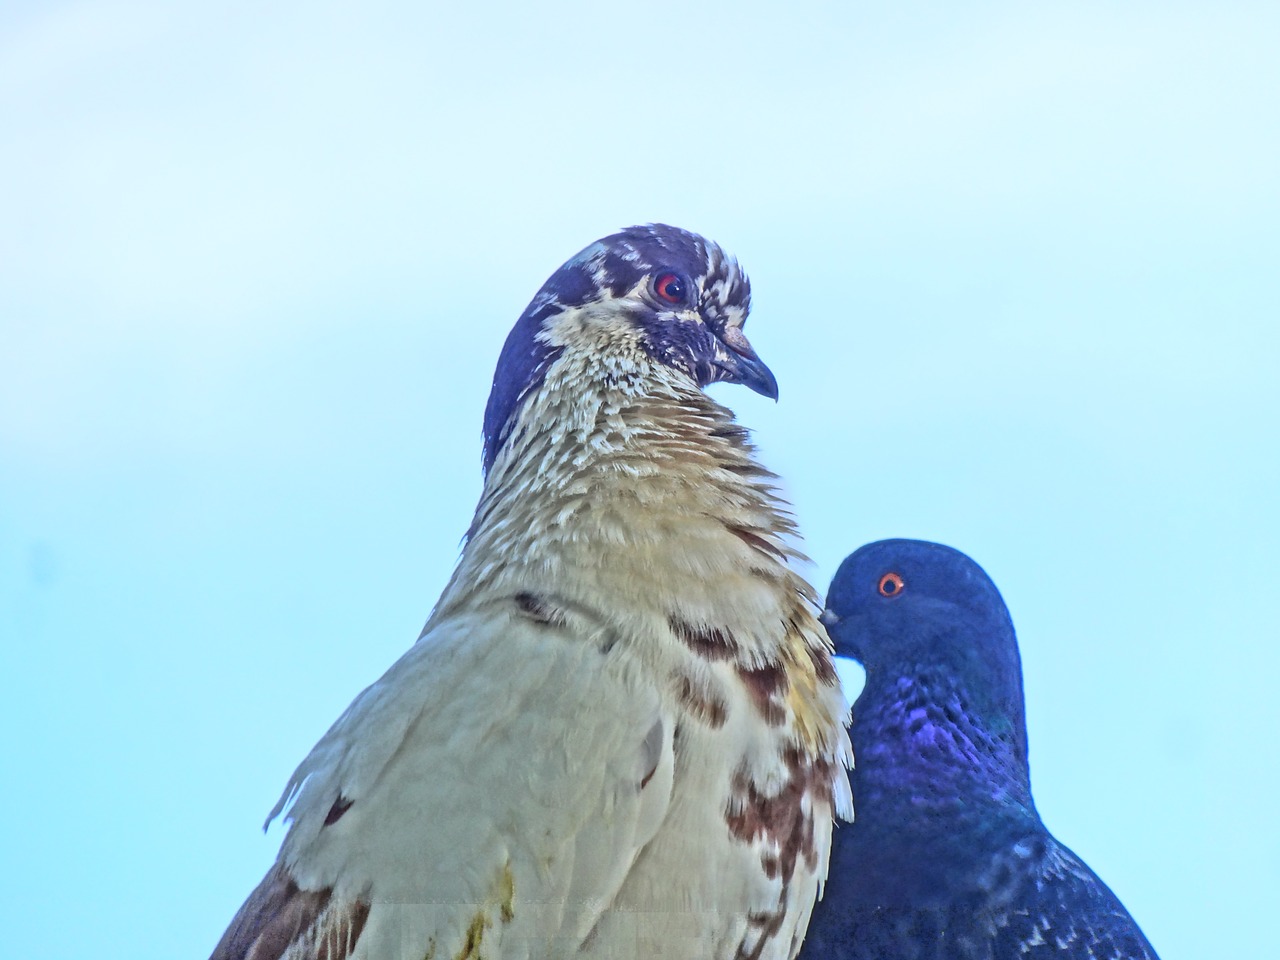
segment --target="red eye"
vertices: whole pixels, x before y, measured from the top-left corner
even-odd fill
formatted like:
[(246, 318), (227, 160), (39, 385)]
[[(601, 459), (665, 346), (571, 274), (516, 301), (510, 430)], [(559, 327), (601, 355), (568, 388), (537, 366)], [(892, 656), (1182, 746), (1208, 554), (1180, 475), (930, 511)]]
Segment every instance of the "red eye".
[(899, 595), (905, 587), (905, 583), (901, 575), (895, 572), (890, 572), (885, 574), (879, 579), (878, 590), (882, 596), (891, 598)]
[(683, 302), (685, 298), (685, 285), (683, 280), (675, 274), (668, 273), (660, 276), (654, 284), (654, 289), (659, 297), (669, 303), (676, 304)]

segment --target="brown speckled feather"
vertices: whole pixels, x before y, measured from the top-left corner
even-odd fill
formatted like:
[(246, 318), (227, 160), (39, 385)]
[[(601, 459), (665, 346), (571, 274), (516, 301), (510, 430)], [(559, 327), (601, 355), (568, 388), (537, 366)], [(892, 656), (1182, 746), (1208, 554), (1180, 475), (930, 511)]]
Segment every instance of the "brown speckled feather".
[(304, 891), (299, 888), (282, 864), (277, 863), (267, 874), (239, 910), (212, 954), (211, 960), (282, 960), (292, 948), (306, 948), (305, 956), (321, 960), (345, 960), (354, 950), (369, 911), (369, 905), (359, 900), (342, 909), (333, 909), (331, 890)]

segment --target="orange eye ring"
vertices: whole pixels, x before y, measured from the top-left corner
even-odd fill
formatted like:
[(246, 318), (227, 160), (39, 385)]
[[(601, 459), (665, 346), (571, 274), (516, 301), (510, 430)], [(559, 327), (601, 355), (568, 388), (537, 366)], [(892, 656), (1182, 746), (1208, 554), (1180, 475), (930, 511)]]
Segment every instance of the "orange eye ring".
[(880, 595), (890, 599), (899, 596), (905, 587), (905, 582), (901, 575), (895, 572), (890, 572), (884, 574), (880, 579), (878, 585), (878, 591)]

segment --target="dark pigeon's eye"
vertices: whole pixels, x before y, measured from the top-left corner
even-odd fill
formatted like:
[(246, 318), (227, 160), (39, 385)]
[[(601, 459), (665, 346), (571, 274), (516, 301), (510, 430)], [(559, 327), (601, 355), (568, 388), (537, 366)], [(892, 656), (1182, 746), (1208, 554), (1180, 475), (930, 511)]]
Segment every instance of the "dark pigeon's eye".
[(879, 579), (878, 590), (882, 596), (891, 598), (899, 595), (905, 587), (904, 581), (901, 575), (895, 572), (890, 572), (885, 574)]
[(660, 276), (654, 283), (654, 290), (661, 299), (669, 303), (678, 304), (684, 301), (686, 292), (684, 280), (674, 274), (668, 273)]

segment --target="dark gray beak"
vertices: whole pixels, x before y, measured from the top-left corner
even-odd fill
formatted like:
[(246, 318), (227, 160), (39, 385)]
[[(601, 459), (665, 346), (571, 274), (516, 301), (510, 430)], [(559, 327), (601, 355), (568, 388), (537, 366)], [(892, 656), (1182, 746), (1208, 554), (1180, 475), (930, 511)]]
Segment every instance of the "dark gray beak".
[(776, 378), (765, 364), (757, 358), (740, 358), (737, 363), (738, 369), (738, 382), (748, 387), (755, 392), (776, 401), (779, 395)]
[(744, 385), (757, 393), (776, 401), (778, 397), (778, 385), (775, 377), (769, 369), (759, 358), (739, 327), (726, 327), (720, 338), (729, 351), (724, 365), (727, 373), (726, 380)]

